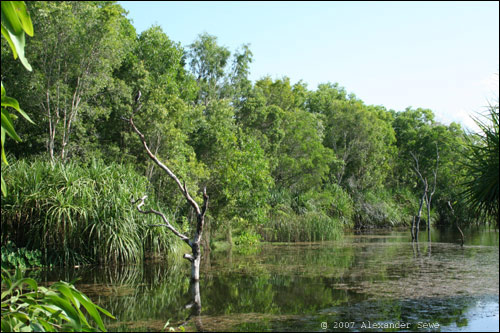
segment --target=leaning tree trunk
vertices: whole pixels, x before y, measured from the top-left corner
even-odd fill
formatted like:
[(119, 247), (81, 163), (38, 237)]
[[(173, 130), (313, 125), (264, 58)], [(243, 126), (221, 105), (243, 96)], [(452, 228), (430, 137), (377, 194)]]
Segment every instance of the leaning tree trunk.
[(166, 227), (171, 230), (174, 234), (191, 247), (191, 254), (184, 254), (184, 258), (191, 262), (191, 277), (192, 281), (199, 281), (199, 273), (201, 257), (200, 245), (205, 221), (205, 216), (208, 205), (208, 198), (205, 187), (203, 191), (203, 204), (201, 209), (194, 199), (190, 195), (185, 183), (182, 184), (176, 175), (153, 154), (148, 146), (144, 136), (137, 128), (133, 121), (133, 117), (137, 111), (141, 108), (142, 104), (138, 104), (138, 98), (136, 101), (137, 105), (128, 121), (133, 129), (138, 135), (149, 157), (163, 170), (175, 181), (180, 191), (194, 210), (197, 218), (196, 230), (192, 239), (189, 238), (176, 230), (169, 222), (165, 215), (158, 211), (151, 209), (146, 211), (141, 208), (145, 203), (146, 196), (143, 197), (134, 201), (133, 204), (138, 203), (137, 207), (138, 211), (144, 214), (154, 214), (162, 218), (163, 224), (150, 225), (153, 227), (159, 226)]
[(438, 167), (439, 157), (439, 153), (437, 143), (436, 144), (436, 165), (434, 170), (433, 171), (434, 178), (433, 183), (433, 188), (431, 192), (426, 196), (427, 216), (427, 223), (428, 237), (428, 241), (431, 242), (431, 227), (430, 220), (431, 206), (432, 198), (434, 194), (436, 189), (437, 177)]
[[(439, 154), (437, 154), (436, 167), (434, 171), (434, 184), (433, 189), (431, 193), (429, 193), (429, 186), (427, 178), (423, 176), (420, 170), (419, 161), (418, 157), (412, 152), (410, 152), (410, 156), (411, 155), (415, 162), (415, 166), (412, 168), (419, 178), (422, 184), (423, 188), (423, 192), (418, 212), (417, 221), (416, 241), (418, 242), (418, 236), (422, 210), (424, 201), (425, 201), (427, 208), (427, 221), (428, 239), (429, 243), (431, 241), (430, 220), (430, 206), (432, 198), (436, 188), (437, 166), (437, 162), (439, 158)], [(437, 144), (436, 149), (437, 151)]]
[[(426, 186), (425, 187), (424, 192), (420, 201), (420, 204), (417, 217), (416, 220), (416, 226), (415, 237), (415, 241), (417, 241), (418, 243), (419, 230), (421, 218), (421, 215), (423, 207), (423, 203), (424, 203), (427, 192), (427, 186)], [(426, 184), (425, 182), (425, 186)]]
[(460, 227), (458, 221), (457, 216), (456, 218), (455, 213), (450, 201), (447, 202), (447, 203), (452, 213), (453, 217), (455, 221), (455, 224), (457, 228), (460, 233), (461, 237), (461, 244), (462, 248), (464, 246), (464, 242), (465, 238), (463, 232)]
[(431, 206), (432, 196), (434, 192), (432, 192), (428, 194), (426, 206), (427, 206), (427, 227), (428, 241), (431, 242), (431, 221), (430, 223), (431, 215)]
[(416, 216), (413, 216), (412, 221), (411, 228), (411, 232), (412, 242), (415, 241), (415, 232), (416, 224), (415, 226)]

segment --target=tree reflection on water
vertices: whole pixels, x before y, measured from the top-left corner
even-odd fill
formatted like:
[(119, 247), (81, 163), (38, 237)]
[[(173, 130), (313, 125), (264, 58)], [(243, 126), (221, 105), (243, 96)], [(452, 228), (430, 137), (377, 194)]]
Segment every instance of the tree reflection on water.
[[(107, 328), (113, 331), (162, 331), (168, 320), (170, 327), (184, 326), (188, 330), (207, 331), (320, 330), (322, 322), (331, 323), (342, 321), (355, 322), (359, 331), (362, 322), (410, 322), (412, 330), (429, 330), (419, 327), (419, 323), (439, 323), (441, 330), (472, 329), (489, 318), (498, 315), (498, 246), (475, 246), (444, 243), (434, 240), (431, 251), (426, 242), (420, 242), (418, 250), (406, 234), (393, 233), (382, 235), (347, 236), (343, 241), (317, 243), (263, 244), (256, 253), (246, 255), (234, 253), (212, 252), (211, 260), (202, 267), (201, 282), (191, 283), (186, 262), (151, 262), (135, 266), (81, 268), (77, 270), (51, 270), (38, 272), (45, 281), (81, 279), (75, 285), (97, 303), (108, 309), (117, 317), (117, 321), (107, 320)], [(327, 330), (335, 330), (332, 324)]]

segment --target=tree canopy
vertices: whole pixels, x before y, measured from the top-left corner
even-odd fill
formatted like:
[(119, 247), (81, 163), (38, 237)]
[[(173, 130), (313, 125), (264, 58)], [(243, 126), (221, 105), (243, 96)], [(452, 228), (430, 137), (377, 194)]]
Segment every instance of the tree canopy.
[[(24, 48), (33, 72), (28, 72), (14, 57), (2, 56), (2, 149), (6, 141), (13, 160), (31, 160), (42, 157), (55, 162), (88, 164), (94, 159), (130, 166), (151, 182), (147, 189), (183, 228), (193, 227), (191, 208), (175, 190), (175, 185), (148, 160), (139, 141), (125, 121), (131, 114), (135, 96), (140, 90), (142, 107), (135, 120), (155, 155), (172, 167), (197, 199), (201, 199), (201, 189), (206, 187), (211, 200), (207, 220), (214, 236), (226, 229), (250, 230), (267, 239), (314, 239), (323, 230), (334, 238), (342, 228), (353, 227), (409, 225), (417, 209), (420, 196), (419, 181), (412, 169), (416, 155), (423, 176), (431, 177), (436, 164), (436, 146), (439, 152), (439, 168), (432, 217), (434, 223), (451, 224), (452, 218), (447, 202), (455, 203), (455, 213), (464, 221), (489, 220), (484, 216), (498, 216), (498, 173), (498, 106), (493, 107), (491, 122), (482, 123), (483, 134), (469, 134), (456, 123), (446, 125), (436, 121), (432, 110), (417, 108), (390, 110), (378, 105), (368, 105), (337, 83), (326, 82), (312, 90), (301, 81), (294, 83), (286, 76), (275, 80), (266, 76), (253, 83), (249, 78), (253, 54), (248, 43), (233, 51), (220, 44), (216, 36), (203, 32), (190, 45), (184, 46), (174, 41), (158, 26), (153, 26), (139, 34), (135, 30), (122, 7), (115, 2), (70, 2), (27, 2), (27, 9), (33, 19), (35, 34)], [(25, 140), (14, 144), (4, 137), (4, 81), (9, 95), (19, 100), (34, 123), (12, 119), (17, 135)], [(22, 60), (27, 58), (8, 40), (2, 40), (2, 55), (14, 53)], [(1, 176), (9, 179), (17, 173), (7, 170)], [(474, 215), (468, 207), (476, 207)], [(288, 236), (278, 237), (281, 231)]]

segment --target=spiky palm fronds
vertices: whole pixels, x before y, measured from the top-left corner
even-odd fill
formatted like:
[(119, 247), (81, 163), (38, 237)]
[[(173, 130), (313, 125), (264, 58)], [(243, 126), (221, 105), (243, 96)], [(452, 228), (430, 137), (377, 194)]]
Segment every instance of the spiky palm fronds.
[(499, 203), (499, 110), (497, 106), (490, 106), (488, 111), (487, 121), (482, 121), (476, 117), (474, 120), (482, 132), (474, 136), (469, 138), (467, 162), (466, 166), (472, 179), (465, 184), (466, 189), (463, 193), (465, 202), (478, 218), (495, 218), (498, 225)]
[(11, 240), (18, 246), (42, 250), (46, 255), (47, 264), (79, 264), (89, 262), (140, 262), (146, 253), (155, 253), (160, 254), (172, 250), (175, 239), (163, 228), (151, 228), (147, 225), (157, 221), (153, 216), (141, 216), (130, 203), (130, 199), (148, 192), (148, 182), (146, 178), (138, 174), (131, 165), (108, 164), (96, 159), (85, 165), (75, 162), (60, 163), (37, 159), (31, 162), (21, 160), (10, 164), (4, 173), (14, 185), (10, 196), (2, 199), (2, 241)]

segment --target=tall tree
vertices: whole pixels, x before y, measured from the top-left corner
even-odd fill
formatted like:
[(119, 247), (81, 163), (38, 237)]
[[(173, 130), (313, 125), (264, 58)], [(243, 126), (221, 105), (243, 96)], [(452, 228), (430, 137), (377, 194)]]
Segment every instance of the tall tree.
[(323, 146), (324, 127), (322, 115), (309, 113), (305, 108), (305, 103), (307, 92), (306, 88), (301, 82), (292, 86), (289, 77), (274, 81), (267, 77), (256, 82), (255, 87), (237, 114), (237, 122), (258, 139), (269, 157), (271, 164), (271, 170), (277, 189), (285, 189), (293, 193), (307, 192), (310, 188), (320, 188), (328, 173), (329, 165), (333, 160), (333, 155), (331, 150)]
[(347, 95), (345, 89), (335, 84), (328, 83), (319, 85), (318, 90), (311, 94), (307, 101), (308, 108), (311, 112), (323, 115), (325, 119), (325, 128), (324, 145), (334, 151), (337, 158), (331, 166), (330, 180), (353, 191), (362, 191), (370, 188), (381, 187), (389, 173), (391, 163), (395, 149), (395, 136), (386, 109), (379, 107), (368, 107), (353, 95)]
[(152, 225), (152, 227), (160, 226), (168, 228), (191, 248), (193, 254), (185, 254), (184, 258), (191, 262), (191, 280), (195, 281), (199, 281), (199, 271), (201, 259), (201, 251), (200, 244), (205, 223), (205, 216), (208, 206), (208, 196), (205, 188), (203, 192), (203, 203), (200, 207), (190, 194), (185, 183), (182, 184), (180, 180), (170, 168), (160, 161), (156, 155), (152, 153), (146, 142), (145, 137), (137, 127), (133, 120), (134, 115), (140, 110), (141, 104), (136, 103), (134, 110), (129, 119), (129, 123), (135, 132), (139, 137), (143, 146), (151, 160), (167, 174), (175, 183), (179, 190), (185, 198), (189, 205), (195, 210), (196, 216), (196, 228), (192, 240), (188, 237), (176, 230), (163, 213), (152, 209), (146, 211), (142, 209), (147, 195), (132, 202), (134, 204), (138, 203), (137, 210), (144, 214), (154, 214), (162, 218), (163, 224), (156, 225)]
[(203, 116), (202, 123), (192, 142), (198, 159), (202, 160), (207, 167), (209, 175), (205, 181), (207, 185), (207, 189), (211, 194), (211, 211), (210, 230), (215, 231), (221, 228), (230, 228), (234, 220), (240, 223), (255, 224), (263, 221), (268, 209), (266, 201), (272, 182), (270, 175), (269, 162), (257, 139), (241, 130), (236, 126), (234, 113), (234, 109), (227, 100), (223, 101), (211, 101), (208, 105)]
[(195, 77), (199, 87), (198, 102), (206, 106), (210, 100), (216, 99), (221, 96), (221, 92), (226, 74), (226, 68), (230, 55), (230, 51), (225, 47), (217, 45), (217, 37), (204, 33), (198, 36), (198, 39), (189, 46), (190, 50), (188, 54), (190, 59), (190, 64), (191, 70)]
[(231, 98), (235, 107), (238, 108), (250, 92), (252, 85), (248, 77), (250, 73), (250, 65), (253, 59), (253, 53), (251, 52), (249, 44), (245, 44), (233, 54), (233, 62), (226, 87), (224, 95)]
[[(37, 34), (28, 49), (33, 56), (34, 76), (24, 79), (32, 88), (23, 95), (30, 103), (30, 108), (42, 111), (35, 121), (44, 127), (46, 148), (51, 158), (58, 156), (64, 159), (70, 154), (78, 151), (83, 142), (78, 145), (72, 143), (75, 139), (86, 140), (86, 122), (92, 123), (97, 113), (107, 111), (100, 108), (94, 108), (91, 103), (112, 80), (113, 70), (120, 64), (128, 44), (132, 39), (128, 27), (130, 23), (125, 17), (125, 12), (119, 5), (108, 2), (31, 2), (28, 6), (34, 18)], [(34, 131), (34, 135), (40, 134)]]
[[(414, 190), (415, 196), (423, 187), (416, 185), (421, 182), (421, 178), (414, 173), (415, 157), (418, 158), (420, 171), (423, 179), (431, 180), (435, 178), (434, 172), (436, 171), (437, 159), (439, 157), (439, 176), (436, 181), (435, 205), (437, 216), (437, 221), (444, 222), (454, 220), (447, 202), (454, 203), (458, 201), (461, 185), (467, 178), (465, 170), (460, 164), (466, 154), (463, 147), (466, 135), (460, 126), (454, 123), (447, 126), (435, 121), (433, 111), (425, 109), (408, 109), (395, 115), (393, 126), (396, 133), (398, 150), (398, 158), (395, 164), (395, 172), (396, 186), (403, 186)], [(466, 211), (458, 205), (454, 205), (456, 215), (460, 218), (466, 218)], [(439, 154), (435, 153), (438, 146)]]

